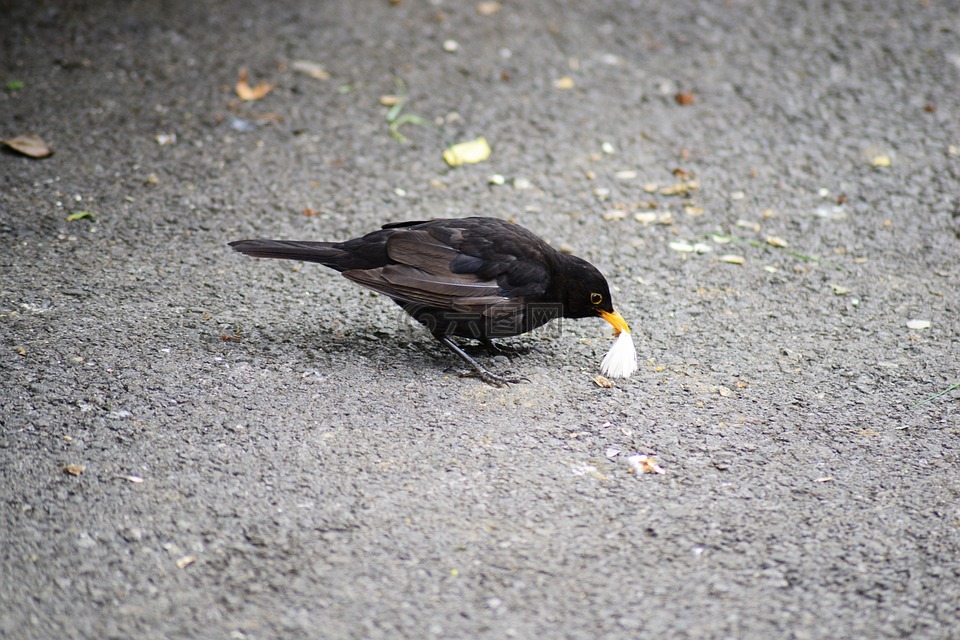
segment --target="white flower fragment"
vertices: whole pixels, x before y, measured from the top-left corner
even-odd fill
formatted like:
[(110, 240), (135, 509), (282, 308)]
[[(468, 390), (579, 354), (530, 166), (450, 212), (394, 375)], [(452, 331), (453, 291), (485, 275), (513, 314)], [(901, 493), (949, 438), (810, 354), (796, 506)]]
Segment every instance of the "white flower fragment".
[(637, 362), (635, 346), (630, 331), (621, 331), (609, 351), (603, 359), (601, 365), (601, 371), (604, 376), (611, 378), (627, 378), (637, 370)]

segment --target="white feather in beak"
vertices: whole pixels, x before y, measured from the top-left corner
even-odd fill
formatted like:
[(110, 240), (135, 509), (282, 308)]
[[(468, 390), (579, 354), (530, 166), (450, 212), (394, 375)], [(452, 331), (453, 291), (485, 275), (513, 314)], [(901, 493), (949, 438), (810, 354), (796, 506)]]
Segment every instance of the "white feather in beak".
[(602, 375), (613, 378), (627, 378), (637, 370), (637, 363), (635, 346), (630, 331), (621, 331), (609, 351), (603, 359), (601, 366)]
[(611, 324), (617, 337), (609, 352), (605, 356), (601, 364), (601, 371), (605, 376), (616, 378), (620, 377), (627, 378), (637, 370), (636, 351), (628, 325), (621, 315), (615, 311), (611, 312), (601, 311), (600, 316)]

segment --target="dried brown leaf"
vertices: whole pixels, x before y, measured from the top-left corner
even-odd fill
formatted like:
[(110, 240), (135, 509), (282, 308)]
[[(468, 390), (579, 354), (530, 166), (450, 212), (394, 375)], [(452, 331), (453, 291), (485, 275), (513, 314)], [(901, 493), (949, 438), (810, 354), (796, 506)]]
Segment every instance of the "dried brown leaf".
[(261, 99), (267, 95), (276, 86), (274, 84), (263, 82), (252, 88), (248, 82), (248, 76), (246, 68), (241, 68), (238, 81), (235, 88), (237, 94), (240, 99), (246, 101), (252, 101)]
[(32, 158), (42, 158), (49, 157), (53, 152), (50, 146), (38, 135), (34, 133), (27, 133), (29, 134), (20, 135), (10, 139), (0, 140), (6, 146), (22, 154)]
[(627, 461), (631, 472), (638, 474), (645, 474), (649, 473), (660, 474), (664, 474), (665, 470), (661, 467), (653, 456), (639, 454), (628, 456)]

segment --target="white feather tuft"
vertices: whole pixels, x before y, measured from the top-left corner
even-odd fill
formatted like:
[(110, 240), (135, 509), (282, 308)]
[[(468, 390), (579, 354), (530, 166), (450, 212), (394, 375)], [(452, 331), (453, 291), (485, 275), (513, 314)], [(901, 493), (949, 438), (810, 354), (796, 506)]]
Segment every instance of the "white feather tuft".
[(609, 351), (604, 358), (601, 364), (601, 371), (606, 377), (621, 378), (627, 378), (637, 370), (636, 352), (632, 336), (628, 331), (621, 331)]

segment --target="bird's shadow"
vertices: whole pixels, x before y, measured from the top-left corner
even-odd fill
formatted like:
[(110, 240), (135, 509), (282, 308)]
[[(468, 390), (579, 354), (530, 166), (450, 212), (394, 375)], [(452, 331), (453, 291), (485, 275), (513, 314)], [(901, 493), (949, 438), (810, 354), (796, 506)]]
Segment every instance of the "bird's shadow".
[[(432, 372), (447, 373), (465, 369), (463, 362), (425, 330), (418, 327), (396, 330), (370, 326), (355, 325), (345, 329), (325, 326), (288, 326), (258, 329), (231, 343), (231, 350), (235, 356), (240, 352), (253, 359), (292, 359), (306, 366), (329, 370), (362, 360), (376, 367), (395, 367), (398, 363), (411, 369), (413, 376), (427, 375)], [(544, 353), (539, 347), (522, 343), (518, 339), (502, 340), (476, 340), (457, 338), (458, 343), (468, 354), (491, 364), (492, 358), (503, 357), (511, 359), (535, 353)]]

